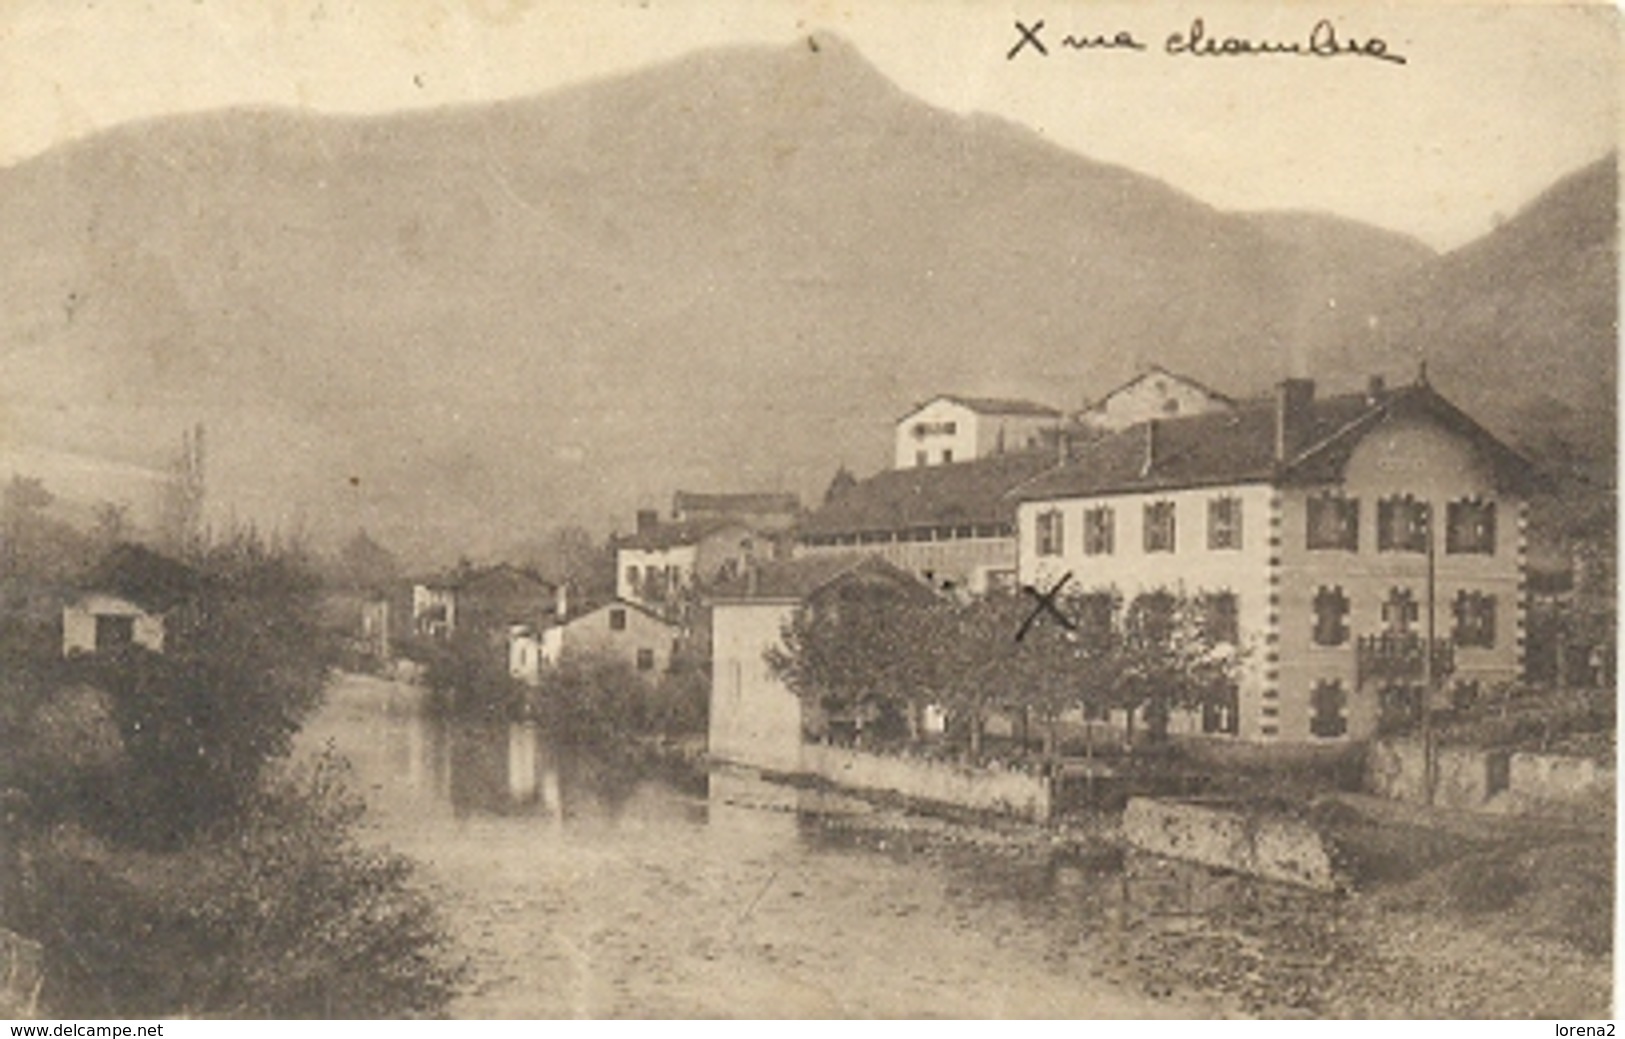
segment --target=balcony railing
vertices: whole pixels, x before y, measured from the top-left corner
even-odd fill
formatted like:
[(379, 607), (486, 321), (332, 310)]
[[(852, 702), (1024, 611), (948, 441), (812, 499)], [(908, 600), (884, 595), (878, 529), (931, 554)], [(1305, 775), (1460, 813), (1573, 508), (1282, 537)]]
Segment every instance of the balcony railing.
[[(1428, 640), (1419, 635), (1411, 634), (1386, 633), (1359, 637), (1356, 644), (1357, 682), (1362, 684), (1371, 679), (1391, 681), (1420, 681), (1425, 675), (1424, 648)], [(1433, 676), (1436, 680), (1452, 673), (1454, 669), (1454, 644), (1448, 639), (1434, 638), (1432, 642)]]

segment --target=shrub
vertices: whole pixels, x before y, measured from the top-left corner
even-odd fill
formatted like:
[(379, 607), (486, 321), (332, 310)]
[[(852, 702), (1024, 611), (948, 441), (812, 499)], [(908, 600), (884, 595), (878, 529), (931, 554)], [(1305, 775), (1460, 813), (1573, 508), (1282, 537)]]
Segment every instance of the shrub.
[(325, 758), (308, 767), (275, 775), (249, 800), (237, 821), (168, 854), (121, 852), (70, 828), (35, 835), (26, 842), (27, 868), (5, 905), (5, 925), (37, 937), (47, 946), (47, 1008), (72, 1015), (368, 1018), (439, 1015), (456, 992), (467, 970), (453, 955), (432, 903), (414, 887), (411, 863), (398, 855), (362, 846), (353, 836), (361, 805), (343, 791), (341, 766)]

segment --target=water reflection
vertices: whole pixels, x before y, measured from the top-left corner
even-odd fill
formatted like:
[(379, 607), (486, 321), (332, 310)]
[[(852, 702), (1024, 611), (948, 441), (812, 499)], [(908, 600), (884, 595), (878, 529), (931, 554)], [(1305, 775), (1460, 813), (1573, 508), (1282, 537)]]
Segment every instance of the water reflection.
[(749, 773), (718, 771), (702, 777), (631, 766), (555, 742), (535, 723), (458, 724), (424, 715), (418, 691), (379, 681), (346, 679), (305, 734), (310, 746), (330, 743), (349, 760), (369, 803), (368, 823), (378, 839), (420, 860), (475, 962), (480, 982), (456, 1010), (463, 1017), (646, 1016), (1139, 1016), (1152, 1008), (1071, 966), (1080, 948), (1102, 948), (1102, 914), (1120, 887), (1111, 864), (1085, 862), (1039, 845), (990, 850), (986, 837), (930, 821), (907, 821), (839, 793), (766, 782)]

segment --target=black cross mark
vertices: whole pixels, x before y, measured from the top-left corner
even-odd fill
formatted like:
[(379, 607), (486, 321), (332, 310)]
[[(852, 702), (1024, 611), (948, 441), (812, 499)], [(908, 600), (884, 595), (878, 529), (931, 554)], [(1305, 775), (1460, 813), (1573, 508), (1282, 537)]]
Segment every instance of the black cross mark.
[(1011, 60), (1029, 44), (1043, 56), (1049, 55), (1047, 49), (1037, 35), (1043, 28), (1045, 23), (1042, 19), (1033, 24), (1030, 28), (1020, 21), (1015, 21), (1015, 26), (1021, 34), (1020, 38), (1007, 54), (1007, 60)]
[(1036, 604), (1032, 612), (1020, 626), (1015, 636), (1015, 640), (1020, 642), (1042, 614), (1047, 612), (1068, 630), (1076, 630), (1076, 624), (1059, 610), (1056, 604), (1056, 597), (1073, 576), (1070, 571), (1065, 574), (1045, 593), (1030, 585), (1024, 585), (1023, 590), (1035, 600)]

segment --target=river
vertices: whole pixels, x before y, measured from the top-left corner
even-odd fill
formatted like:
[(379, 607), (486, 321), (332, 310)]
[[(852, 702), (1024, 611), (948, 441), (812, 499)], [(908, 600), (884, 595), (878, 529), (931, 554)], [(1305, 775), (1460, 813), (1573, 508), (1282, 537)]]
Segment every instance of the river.
[(352, 763), (354, 785), (367, 800), (366, 836), (413, 858), (474, 968), (474, 981), (451, 1011), (465, 1018), (760, 1017), (1204, 1017), (1223, 1012), (1193, 998), (1156, 998), (1110, 976), (1112, 942), (1099, 895), (1113, 877), (1041, 854), (1010, 855), (982, 846), (885, 837), (885, 829), (830, 825), (877, 811), (856, 799), (769, 784), (746, 774), (720, 772), (689, 782), (631, 777), (587, 755), (555, 747), (534, 726), (451, 724), (423, 716), (419, 690), (375, 679), (341, 679), (302, 737), (304, 753), (329, 745)]

